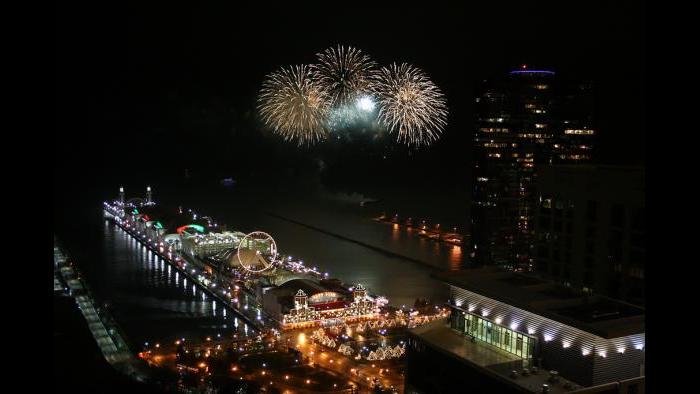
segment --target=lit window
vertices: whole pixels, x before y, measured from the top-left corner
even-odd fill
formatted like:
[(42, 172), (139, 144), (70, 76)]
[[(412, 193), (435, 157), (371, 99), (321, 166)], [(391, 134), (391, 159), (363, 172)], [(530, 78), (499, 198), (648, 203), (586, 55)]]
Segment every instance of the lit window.
[(594, 134), (594, 130), (586, 129), (568, 129), (564, 130), (564, 133), (568, 135), (592, 135)]

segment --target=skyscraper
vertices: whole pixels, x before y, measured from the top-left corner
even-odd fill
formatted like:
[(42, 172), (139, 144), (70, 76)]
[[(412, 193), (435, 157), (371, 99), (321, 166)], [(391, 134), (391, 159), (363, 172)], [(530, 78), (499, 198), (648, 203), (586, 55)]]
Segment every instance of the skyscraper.
[(532, 267), (533, 214), (537, 197), (535, 167), (557, 163), (590, 162), (595, 130), (591, 127), (592, 109), (589, 84), (573, 84), (560, 80), (553, 71), (528, 69), (524, 64), (520, 69), (509, 72), (506, 76), (484, 81), (476, 98), (477, 125), (474, 136), (474, 162), (471, 217), (472, 261), (479, 265), (496, 264), (528, 272)]
[(552, 162), (562, 164), (575, 164), (594, 160), (593, 154), (594, 140), (596, 136), (593, 126), (593, 102), (592, 85), (587, 82), (582, 83), (578, 81), (559, 81), (557, 88), (558, 90), (556, 99), (553, 104), (553, 119), (556, 123), (556, 133), (552, 148)]

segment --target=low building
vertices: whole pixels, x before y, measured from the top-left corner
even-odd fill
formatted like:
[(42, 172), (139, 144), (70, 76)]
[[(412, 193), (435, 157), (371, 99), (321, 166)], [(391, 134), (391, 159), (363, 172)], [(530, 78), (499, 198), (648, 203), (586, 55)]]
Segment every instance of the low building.
[(277, 320), (282, 328), (312, 327), (335, 321), (344, 322), (375, 318), (377, 314), (377, 304), (368, 296), (365, 288), (360, 284), (355, 287), (351, 291), (342, 287), (338, 280), (321, 280), (317, 282), (309, 279), (292, 279), (276, 287), (265, 289), (263, 296), (263, 305), (265, 310), (273, 319)]
[[(448, 323), (432, 328), (443, 332), (413, 330), (409, 344), (409, 362), (419, 366), (425, 358), (433, 358), (464, 372), (462, 376), (472, 374), (481, 378), (485, 387), (504, 385), (500, 392), (508, 392), (506, 386), (514, 390), (542, 390), (537, 386), (524, 387), (523, 373), (528, 377), (533, 367), (537, 370), (556, 371), (554, 381), (549, 383), (549, 377), (541, 383), (564, 387), (566, 381), (569, 390), (576, 387), (587, 387), (637, 378), (644, 375), (645, 345), (644, 312), (642, 308), (601, 297), (577, 293), (551, 282), (490, 267), (435, 275), (450, 286), (450, 306), (452, 313)], [(417, 379), (410, 376), (410, 366), (406, 385)], [(517, 378), (511, 377), (512, 371), (516, 371)]]
[(192, 234), (182, 230), (182, 251), (193, 257), (208, 257), (230, 249), (234, 249), (238, 247), (240, 242), (246, 235), (240, 232), (228, 232), (214, 233), (216, 232), (201, 234), (196, 233)]

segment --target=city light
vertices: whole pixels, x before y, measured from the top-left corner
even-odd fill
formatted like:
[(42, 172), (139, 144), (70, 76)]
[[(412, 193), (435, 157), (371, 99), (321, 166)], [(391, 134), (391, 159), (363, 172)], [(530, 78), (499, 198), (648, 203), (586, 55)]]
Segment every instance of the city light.
[[(355, 362), (369, 361), (373, 372), (379, 371), (377, 377), (367, 376), (354, 368), (347, 369), (361, 379), (380, 385), (379, 377), (386, 377), (390, 371), (375, 363), (405, 356), (406, 342), (397, 340), (392, 343), (395, 329), (412, 328), (450, 315), (451, 309), (430, 303), (424, 307), (418, 302), (414, 308), (404, 305), (398, 310), (383, 307), (389, 304), (385, 297), (372, 295), (360, 284), (350, 285), (340, 282), (341, 290), (329, 287), (311, 291), (308, 295), (300, 289), (289, 293), (295, 303), (289, 313), (282, 316), (282, 322), (272, 330), (266, 318), (263, 324), (262, 313), (268, 311), (252, 293), (260, 277), (271, 277), (270, 283), (275, 283), (275, 275), (303, 275), (322, 285), (329, 274), (322, 265), (306, 268), (301, 260), (293, 262), (290, 257), (277, 259), (277, 246), (267, 233), (255, 232), (256, 236), (248, 238), (242, 248), (243, 233), (226, 233), (190, 234), (184, 231), (178, 236), (191, 240), (202, 248), (193, 253), (192, 249), (183, 253), (176, 244), (161, 235), (168, 233), (158, 218), (145, 222), (144, 216), (137, 219), (127, 216), (121, 228), (135, 227), (129, 234), (144, 234), (134, 236), (135, 243), (144, 245), (151, 263), (163, 270), (165, 263), (175, 265), (176, 283), (180, 272), (194, 282), (192, 291), (200, 291), (203, 300), (210, 294), (213, 317), (217, 315), (217, 300), (227, 300), (223, 307), (223, 316), (231, 308), (252, 325), (245, 324), (245, 337), (258, 340), (258, 345), (236, 344), (233, 349), (244, 355), (252, 351), (270, 352), (282, 334), (288, 345), (295, 339), (298, 350), (311, 343), (307, 359), (312, 367), (339, 367), (346, 356), (349, 367)], [(517, 331), (521, 325), (532, 336), (535, 332), (533, 321), (516, 312), (514, 316), (497, 305), (468, 296), (451, 296), (449, 304), (458, 305), (467, 304), (470, 312), (476, 311), (485, 317), (493, 313), (493, 321), (500, 325), (506, 320), (511, 330)], [(233, 253), (217, 255), (215, 260), (204, 260), (205, 250), (214, 253), (217, 247), (238, 253), (239, 266), (226, 264)], [(218, 344), (209, 348), (192, 350), (198, 357), (215, 358), (221, 356), (227, 345)], [(258, 268), (249, 264), (262, 256), (275, 269), (263, 275), (255, 275)], [(374, 101), (369, 96), (357, 98), (355, 104), (358, 110), (369, 111), (376, 109)], [(557, 336), (569, 338), (561, 340), (562, 348), (569, 349), (578, 339), (557, 328)], [(260, 362), (262, 367), (253, 373), (268, 377), (278, 373), (274, 364), (269, 370), (266, 362)], [(607, 352), (596, 345), (591, 349), (582, 346), (581, 354), (586, 357), (594, 350), (599, 357), (607, 357)], [(150, 362), (166, 360), (165, 356), (143, 351), (138, 355)], [(189, 369), (195, 366), (209, 370), (205, 362), (190, 361)], [(232, 287), (236, 294), (246, 298), (242, 309), (238, 304), (238, 297), (232, 298)], [(175, 257), (174, 262), (171, 254), (166, 258), (156, 251), (163, 253), (164, 244)], [(610, 348), (624, 355), (626, 348), (618, 345)], [(543, 340), (548, 343), (555, 338), (552, 334), (543, 334)], [(184, 257), (193, 265), (186, 271), (179, 268), (185, 266)], [(273, 340), (262, 339), (261, 333), (276, 335)], [(239, 366), (232, 364), (230, 372), (239, 372)], [(251, 250), (251, 255), (243, 256), (241, 250)], [(301, 328), (313, 331), (284, 332)], [(178, 347), (184, 342), (184, 338), (173, 342)], [(511, 331), (510, 336), (515, 349), (515, 337)], [(234, 326), (238, 328), (238, 317), (234, 317)], [(460, 310), (452, 310), (462, 316), (466, 314)], [(284, 380), (289, 381), (291, 376), (285, 373)], [(643, 345), (635, 344), (636, 349), (643, 349)], [(206, 342), (211, 342), (213, 337), (206, 337)], [(310, 379), (305, 379), (305, 384), (311, 384)], [(222, 269), (216, 262), (225, 264)], [(275, 324), (274, 319), (269, 319), (269, 323)], [(249, 327), (253, 335), (248, 337)], [(222, 339), (220, 332), (216, 339)], [(532, 349), (530, 341), (527, 349)], [(196, 225), (183, 226), (190, 228)]]

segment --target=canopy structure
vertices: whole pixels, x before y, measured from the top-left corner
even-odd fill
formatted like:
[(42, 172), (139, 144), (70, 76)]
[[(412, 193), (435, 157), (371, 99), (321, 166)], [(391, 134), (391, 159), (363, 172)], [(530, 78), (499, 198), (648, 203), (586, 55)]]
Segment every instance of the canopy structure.
[(188, 225), (182, 226), (177, 229), (176, 231), (179, 235), (180, 234), (189, 228), (195, 229), (197, 231), (201, 233), (205, 232), (205, 230), (203, 226), (194, 224), (190, 224)]

